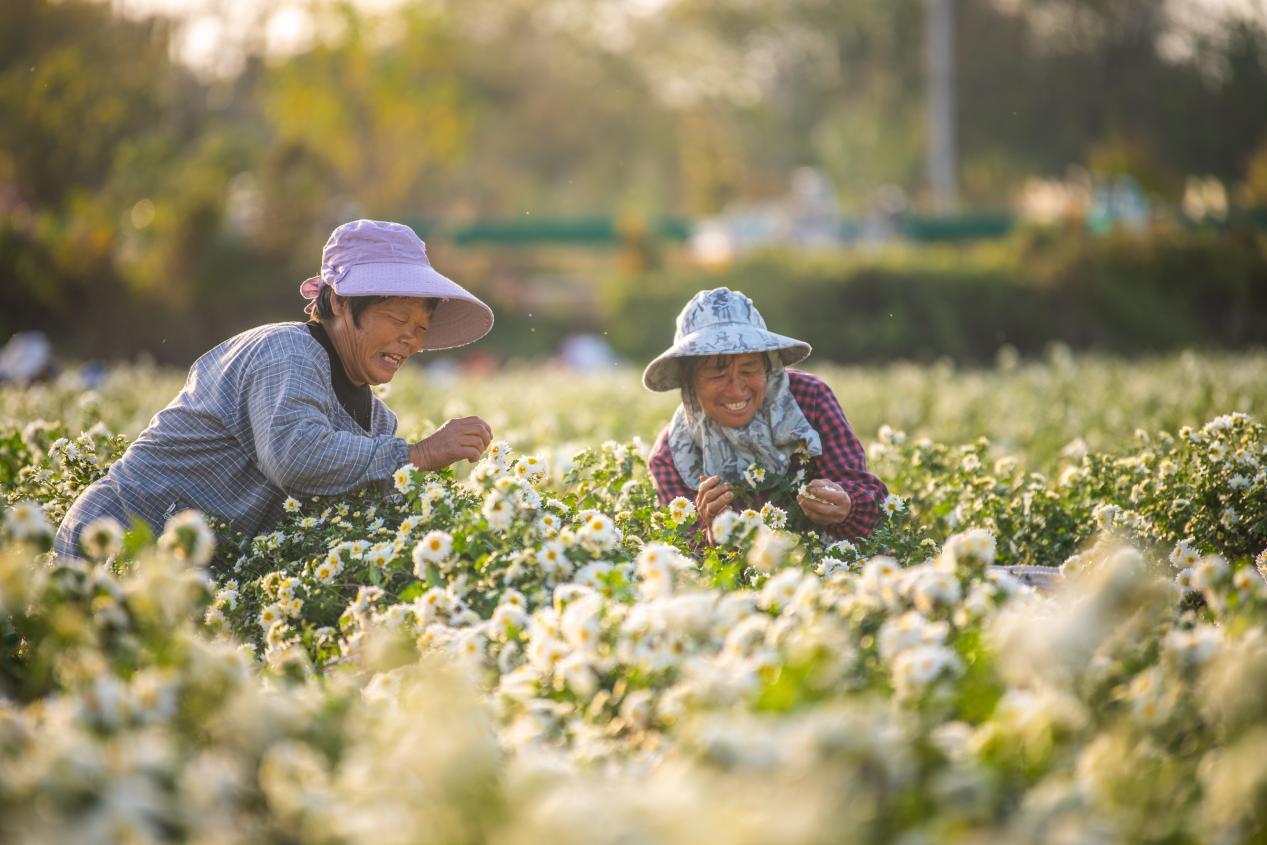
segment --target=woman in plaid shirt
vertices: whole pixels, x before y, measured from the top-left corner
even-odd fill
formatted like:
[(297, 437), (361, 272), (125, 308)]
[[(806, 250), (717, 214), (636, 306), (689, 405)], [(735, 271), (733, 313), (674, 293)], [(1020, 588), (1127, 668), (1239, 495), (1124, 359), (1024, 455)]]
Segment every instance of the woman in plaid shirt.
[(752, 464), (784, 476), (803, 470), (808, 481), (796, 501), (807, 519), (839, 539), (869, 535), (879, 520), (880, 504), (888, 494), (884, 484), (867, 470), (864, 452), (835, 396), (823, 381), (807, 373), (786, 369), (810, 354), (809, 344), (770, 332), (748, 296), (720, 287), (694, 296), (678, 317), (674, 345), (648, 366), (642, 380), (650, 390), (681, 389), (682, 403), (657, 440), (649, 463), (653, 482), (662, 505), (682, 496), (693, 503), (706, 536), (714, 518), (735, 504), (733, 485)]

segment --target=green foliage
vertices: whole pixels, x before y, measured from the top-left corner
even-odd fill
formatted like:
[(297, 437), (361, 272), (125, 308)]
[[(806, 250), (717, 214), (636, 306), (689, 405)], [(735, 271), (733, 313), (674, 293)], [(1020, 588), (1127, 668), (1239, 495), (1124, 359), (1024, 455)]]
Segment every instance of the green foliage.
[[(988, 362), (1006, 345), (1024, 355), (1038, 355), (1053, 343), (1129, 354), (1189, 347), (1239, 347), (1267, 344), (1267, 335), (1251, 315), (1267, 311), (1267, 250), (1263, 241), (1241, 233), (1155, 232), (1148, 235), (1120, 234), (1103, 240), (1022, 233), (1007, 242), (963, 250), (896, 251), (879, 257), (851, 256), (808, 257), (787, 253), (767, 253), (720, 270), (668, 270), (644, 277), (615, 279), (604, 291), (604, 312), (611, 324), (610, 337), (619, 350), (637, 360), (649, 360), (669, 345), (675, 314), (696, 291), (723, 285), (750, 295), (772, 328), (810, 341), (817, 355), (831, 361), (866, 362), (900, 359), (929, 361), (943, 356), (965, 363)], [(646, 316), (636, 322), (619, 318), (633, 312)]]
[[(56, 421), (0, 425), (0, 468), (24, 485), (0, 516), (0, 829), (5, 842), (86, 841), (102, 828), (163, 841), (211, 840), (230, 829), (254, 841), (371, 843), (409, 832), (411, 842), (596, 841), (590, 818), (623, 838), (686, 843), (706, 838), (844, 842), (1025, 840), (1054, 824), (1077, 840), (1253, 842), (1267, 677), (1267, 510), (1267, 430), (1252, 416), (1228, 413), (1182, 431), (1157, 431), (1168, 404), (1121, 394), (1141, 432), (1112, 432), (1105, 452), (1075, 440), (1042, 476), (1024, 467), (1045, 461), (1037, 454), (1001, 455), (986, 437), (943, 443), (883, 427), (868, 460), (895, 492), (875, 533), (845, 543), (809, 530), (786, 532), (776, 510), (736, 514), (713, 529), (719, 545), (702, 547), (689, 508), (659, 507), (646, 480), (645, 441), (583, 446), (629, 420), (635, 379), (619, 394), (611, 384), (539, 385), (568, 420), (549, 419), (531, 391), (467, 383), (467, 398), (535, 454), (497, 442), (468, 476), (401, 469), (387, 486), (327, 499), (289, 500), (275, 529), (253, 538), (222, 534), (214, 551), (209, 524), (196, 512), (175, 516), (154, 541), (145, 531), (101, 535), (84, 562), (47, 557), (51, 513), (115, 456), (120, 439), (99, 426), (133, 419), (172, 385), (148, 371), (113, 373), (99, 397), (76, 398), (73, 383), (0, 392), (6, 415)], [(1031, 379), (1049, 385), (1078, 372), (1086, 392), (1104, 396), (1107, 362), (1067, 360), (988, 375), (1011, 407), (1029, 408)], [(1256, 364), (1248, 357), (1231, 370), (1195, 357), (1130, 368), (1130, 384), (1175, 399), (1174, 372), (1217, 373), (1233, 392)], [(1026, 588), (1001, 563), (1059, 563), (1065, 583), (1050, 594)], [(753, 489), (791, 494), (796, 481), (751, 473)], [(928, 378), (971, 394), (966, 376), (936, 370)], [(394, 400), (425, 416), (406, 378)]]
[[(495, 304), (500, 320), (486, 347), (503, 356), (549, 354), (569, 331), (609, 329), (631, 355), (648, 353), (652, 335), (622, 309), (644, 295), (663, 317), (703, 283), (730, 282), (783, 310), (784, 292), (813, 298), (819, 309), (788, 308), (832, 359), (940, 356), (981, 362), (1005, 341), (1026, 352), (1052, 340), (1134, 352), (1211, 339), (1234, 347), (1261, 342), (1262, 246), (1210, 237), (1204, 245), (1162, 234), (1151, 243), (1020, 250), (1001, 260), (824, 263), (760, 260), (722, 280), (695, 272), (653, 273), (667, 257), (630, 221), (713, 213), (781, 193), (793, 168), (813, 165), (831, 174), (851, 215), (872, 212), (878, 187), (897, 183), (923, 211), (924, 70), (921, 50), (927, 4), (915, 2), (733, 3), (716, 0), (667, 5), (648, 15), (621, 4), (574, 4), (567, 0), (449, 0), (376, 12), (336, 0), (318, 0), (276, 12), (314, 15), (313, 43), (286, 57), (261, 54), (269, 8), (223, 28), (246, 61), (232, 78), (198, 77), (170, 57), (188, 34), (185, 22), (129, 17), (102, 1), (15, 0), (0, 14), (0, 264), (11, 271), (0, 294), (0, 335), (40, 327), (74, 355), (112, 357), (145, 353), (184, 364), (237, 329), (299, 315), (293, 282), (312, 274), (329, 228), (353, 215), (425, 219), (450, 232), (473, 220), (592, 216), (621, 221), (622, 250), (568, 254), (435, 242), (439, 265)], [(1215, 174), (1246, 209), (1258, 202), (1256, 151), (1264, 140), (1267, 41), (1260, 20), (1231, 18), (1197, 28), (1169, 6), (1133, 0), (1121, 12), (1105, 4), (994, 3), (958, 2), (961, 180), (972, 211), (1004, 208), (1024, 179), (1086, 164), (1102, 175), (1131, 174), (1172, 205), (1186, 176)], [(630, 274), (599, 324), (583, 284), (615, 273)], [(524, 277), (552, 280), (547, 293), (523, 293)], [(1162, 46), (1183, 41), (1192, 57), (1173, 59)], [(843, 327), (827, 305), (847, 308)]]

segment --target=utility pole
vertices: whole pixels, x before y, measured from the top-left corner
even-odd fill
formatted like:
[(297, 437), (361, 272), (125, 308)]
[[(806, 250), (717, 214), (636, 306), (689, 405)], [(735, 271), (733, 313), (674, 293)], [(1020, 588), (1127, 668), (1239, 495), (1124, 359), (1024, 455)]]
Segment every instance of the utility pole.
[(932, 192), (934, 210), (940, 213), (954, 212), (958, 206), (956, 173), (954, 55), (954, 0), (928, 0), (926, 52), (928, 107), (928, 132), (927, 165), (928, 179)]

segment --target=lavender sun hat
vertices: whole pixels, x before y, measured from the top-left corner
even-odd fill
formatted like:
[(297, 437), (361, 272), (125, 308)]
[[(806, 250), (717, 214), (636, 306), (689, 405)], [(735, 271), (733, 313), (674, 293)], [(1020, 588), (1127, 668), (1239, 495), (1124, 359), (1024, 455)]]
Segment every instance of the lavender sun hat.
[(459, 285), (438, 272), (431, 266), (424, 243), (410, 227), (398, 223), (360, 219), (341, 225), (332, 232), (323, 250), (320, 274), (300, 284), (300, 294), (310, 301), (305, 311), (312, 315), (322, 287), (329, 285), (341, 296), (402, 296), (439, 299), (440, 303), (433, 313), (424, 348), (433, 350), (454, 348), (478, 340), (491, 330), (494, 320), (491, 308)]
[(665, 391), (682, 387), (683, 372), (682, 359), (690, 357), (740, 354), (776, 351), (785, 367), (807, 358), (813, 349), (807, 343), (769, 331), (764, 320), (748, 296), (723, 287), (697, 293), (686, 305), (677, 318), (673, 345), (649, 364), (643, 374), (643, 385), (652, 391)]

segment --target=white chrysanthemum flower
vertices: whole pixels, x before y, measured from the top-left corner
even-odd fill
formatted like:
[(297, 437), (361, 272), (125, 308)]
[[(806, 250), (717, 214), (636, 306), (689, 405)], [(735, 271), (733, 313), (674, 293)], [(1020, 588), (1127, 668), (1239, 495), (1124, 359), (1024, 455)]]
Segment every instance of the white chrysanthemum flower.
[(572, 652), (558, 661), (554, 668), (555, 684), (566, 687), (582, 700), (588, 699), (597, 691), (598, 677), (591, 658), (582, 652)]
[(508, 530), (511, 526), (515, 512), (515, 507), (512, 499), (501, 492), (493, 491), (486, 498), (481, 512), (492, 529), (498, 531)]
[(16, 503), (5, 512), (5, 524), (8, 531), (15, 539), (22, 540), (36, 539), (51, 536), (53, 532), (45, 514), (39, 504), (33, 501), (27, 500)]
[(500, 639), (507, 639), (515, 632), (521, 632), (526, 628), (528, 621), (527, 614), (522, 606), (502, 602), (494, 611), (490, 621), (492, 630)]
[(627, 693), (621, 703), (619, 711), (620, 718), (626, 725), (637, 728), (645, 728), (649, 726), (654, 715), (655, 709), (654, 695), (650, 690), (640, 689)]
[(556, 581), (565, 578), (572, 573), (573, 564), (566, 554), (566, 546), (561, 542), (554, 539), (543, 544), (536, 554), (536, 560), (543, 573), (549, 580)]
[(772, 572), (783, 564), (796, 544), (795, 536), (787, 533), (775, 531), (763, 527), (759, 529), (748, 555), (748, 562), (755, 568), (763, 572)]
[(514, 468), (514, 472), (518, 477), (526, 479), (531, 479), (544, 477), (547, 473), (547, 466), (543, 458), (537, 455), (527, 455), (519, 458), (516, 462)]
[(1092, 514), (1100, 530), (1107, 531), (1113, 528), (1122, 511), (1121, 507), (1113, 504), (1099, 503), (1093, 509)]
[(366, 554), (365, 559), (372, 565), (381, 569), (387, 566), (395, 556), (395, 546), (391, 543), (380, 543), (374, 545)]
[(407, 494), (412, 491), (414, 470), (413, 466), (408, 464), (400, 467), (393, 474), (392, 478), (395, 489), (402, 494)]
[(213, 605), (208, 607), (204, 615), (204, 624), (210, 628), (215, 629), (221, 629), (227, 626), (228, 622), (227, 618), (222, 608), (216, 605)]
[(840, 559), (830, 556), (826, 556), (820, 559), (815, 571), (824, 578), (830, 578), (838, 574), (845, 573), (852, 571), (851, 564)]
[(640, 580), (639, 590), (644, 597), (657, 597), (666, 596), (672, 593), (674, 560), (679, 554), (672, 547), (662, 543), (652, 543), (645, 546), (635, 560), (635, 570)]
[(602, 601), (597, 595), (591, 593), (570, 603), (562, 613), (560, 619), (560, 630), (564, 638), (574, 649), (593, 652), (597, 649), (601, 629), (600, 620)]
[(525, 655), (532, 666), (543, 674), (552, 673), (555, 667), (570, 651), (566, 643), (554, 636), (545, 633), (531, 632)]
[(486, 639), (478, 630), (467, 630), (456, 636), (449, 644), (449, 652), (455, 657), (461, 660), (476, 662), (483, 659), (485, 655)]
[(805, 576), (803, 572), (795, 568), (789, 568), (767, 579), (756, 601), (759, 607), (777, 612), (788, 605), (792, 600)]
[(902, 652), (894, 661), (893, 676), (895, 690), (901, 695), (911, 695), (920, 693), (930, 684), (940, 677), (957, 674), (963, 666), (953, 649), (940, 645), (922, 645)]
[(196, 566), (206, 565), (211, 559), (215, 546), (215, 538), (203, 514), (195, 510), (186, 510), (172, 516), (167, 522), (157, 544), (178, 559), (184, 560)]
[(969, 454), (964, 456), (961, 462), (962, 469), (969, 472), (974, 472), (980, 468), (981, 464), (979, 457), (975, 454)]
[(1169, 560), (1176, 569), (1185, 569), (1193, 566), (1199, 561), (1201, 556), (1198, 550), (1193, 545), (1194, 541), (1191, 536), (1176, 543), (1169, 556)]
[(743, 657), (751, 656), (759, 644), (764, 642), (771, 625), (771, 618), (765, 615), (753, 614), (739, 619), (727, 633), (723, 645), (723, 653), (734, 656)]
[(609, 517), (599, 512), (588, 516), (578, 532), (578, 539), (584, 546), (592, 551), (600, 552), (610, 550), (619, 542), (620, 536), (613, 520)]
[(1188, 630), (1175, 629), (1169, 632), (1165, 638), (1165, 647), (1186, 666), (1194, 666), (1206, 663), (1218, 653), (1223, 643), (1222, 629), (1209, 625), (1200, 625)]
[(949, 607), (959, 602), (962, 596), (961, 586), (952, 573), (936, 570), (925, 571), (916, 581), (914, 595), (915, 606), (923, 613), (930, 613), (936, 609)]
[(1256, 570), (1247, 567), (1238, 570), (1233, 574), (1232, 585), (1242, 597), (1247, 597), (1253, 592), (1262, 590), (1264, 586), (1262, 576), (1258, 574)]
[(889, 424), (882, 424), (878, 430), (878, 439), (882, 442), (892, 445), (900, 445), (904, 443), (907, 436), (904, 431), (893, 429)]
[(215, 604), (222, 607), (226, 607), (231, 610), (236, 610), (239, 600), (239, 591), (234, 587), (227, 586), (216, 593)]
[(99, 561), (108, 559), (116, 555), (121, 551), (124, 537), (124, 530), (117, 520), (109, 516), (103, 516), (91, 521), (85, 526), (80, 535), (80, 546), (90, 559)]
[(711, 530), (714, 541), (724, 545), (730, 543), (735, 533), (735, 529), (739, 522), (739, 515), (733, 511), (727, 510), (717, 515), (712, 522)]
[(678, 524), (686, 523), (694, 518), (696, 511), (694, 503), (684, 497), (679, 496), (671, 500), (668, 505), (669, 516), (672, 521)]
[(347, 553), (348, 557), (353, 560), (361, 560), (372, 547), (372, 544), (365, 540), (357, 540), (355, 541), (347, 541), (341, 544), (340, 548)]
[(317, 579), (323, 583), (330, 585), (342, 570), (342, 561), (335, 556), (333, 562), (329, 556), (314, 568), (314, 574)]
[(854, 543), (848, 540), (838, 540), (829, 545), (826, 550), (828, 555), (838, 555), (847, 560), (856, 561), (858, 557), (858, 550)]
[(266, 631), (270, 629), (274, 624), (282, 620), (286, 614), (284, 609), (281, 603), (273, 603), (263, 608), (259, 615), (259, 622), (262, 628)]
[(562, 528), (562, 520), (555, 513), (545, 512), (538, 517), (536, 524), (537, 530), (543, 535), (548, 537), (556, 534)]
[(943, 643), (949, 634), (949, 625), (944, 621), (932, 622), (917, 611), (908, 611), (900, 616), (886, 621), (879, 631), (877, 639), (880, 656), (886, 661), (891, 661), (902, 652), (917, 646), (939, 644)]
[(491, 442), (485, 453), (485, 460), (497, 465), (503, 467), (509, 462), (509, 458), (512, 452), (511, 448), (507, 442), (503, 440), (496, 440)]
[(891, 516), (904, 510), (906, 506), (905, 501), (899, 496), (895, 494), (889, 494), (881, 504), (881, 508), (886, 516)]
[(982, 528), (974, 528), (949, 537), (937, 561), (937, 567), (943, 570), (953, 572), (962, 567), (971, 570), (982, 570), (994, 564), (996, 553), (996, 542), (992, 533)]
[(1220, 440), (1215, 440), (1210, 445), (1207, 453), (1210, 460), (1217, 463), (1222, 461), (1226, 458), (1228, 451), (1228, 447)]
[(1229, 530), (1234, 530), (1239, 524), (1240, 519), (1239, 515), (1235, 509), (1231, 507), (1226, 507), (1220, 515), (1220, 524), (1225, 528)]
[(743, 476), (750, 486), (756, 487), (764, 481), (766, 477), (766, 470), (758, 464), (753, 463), (744, 471)]
[(1249, 488), (1250, 484), (1250, 479), (1241, 474), (1235, 474), (1228, 479), (1228, 488), (1234, 491), (1241, 491)]
[(603, 560), (597, 560), (586, 564), (576, 571), (573, 580), (576, 584), (600, 591), (605, 591), (608, 587), (610, 575), (615, 568), (611, 562)]
[(780, 530), (786, 527), (787, 519), (787, 514), (785, 510), (768, 502), (763, 505), (760, 511), (760, 515), (764, 524), (770, 528)]
[(420, 566), (425, 571), (427, 563), (440, 563), (446, 561), (452, 553), (453, 543), (452, 536), (443, 530), (432, 530), (426, 534), (413, 550), (413, 557), (416, 569)]
[(288, 496), (283, 503), (283, 508), (287, 514), (291, 514), (298, 513), (301, 508), (301, 503), (293, 497)]
[(1205, 591), (1214, 589), (1226, 582), (1231, 574), (1231, 568), (1225, 559), (1218, 555), (1211, 555), (1201, 559), (1192, 567), (1191, 580), (1191, 587), (1196, 590)]
[(430, 507), (444, 499), (447, 494), (443, 486), (437, 482), (432, 481), (425, 484), (420, 492), (419, 503), (429, 511)]

